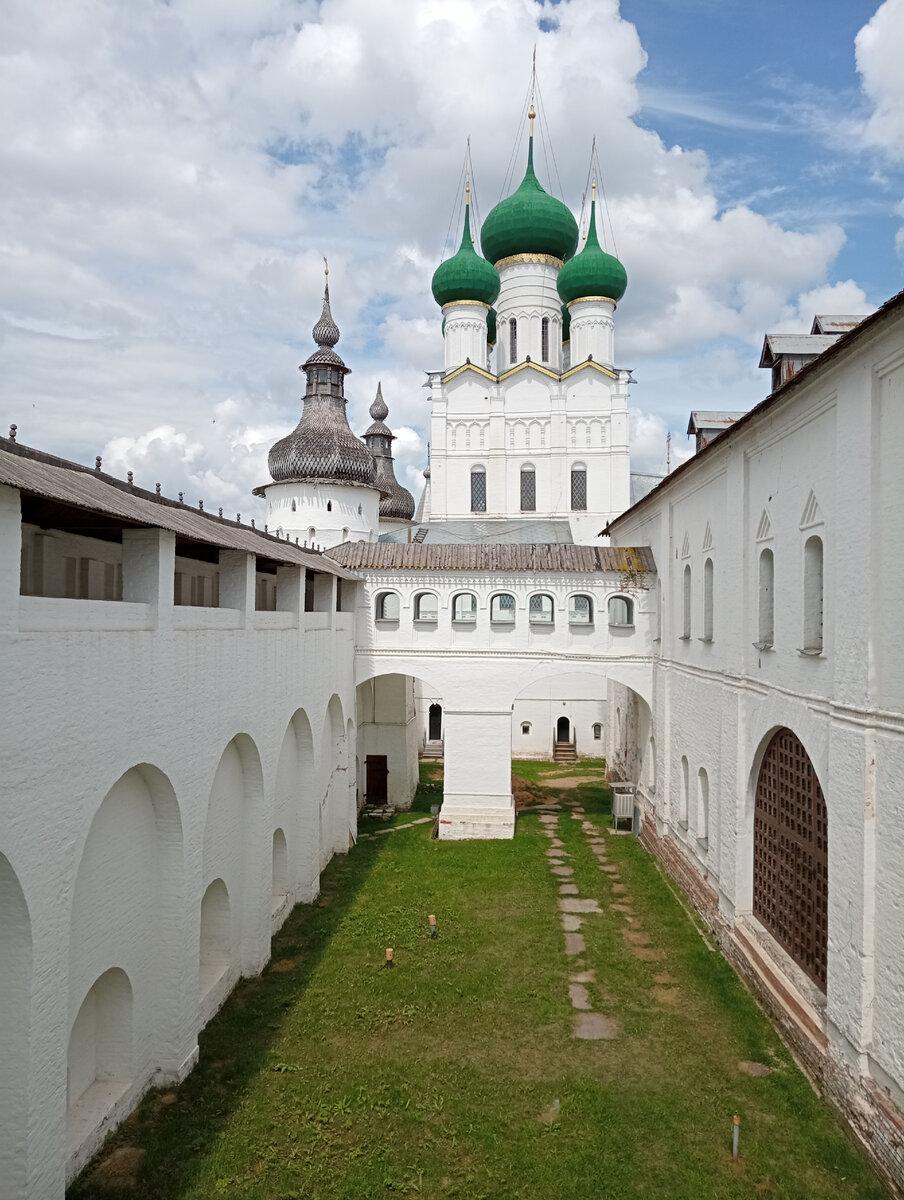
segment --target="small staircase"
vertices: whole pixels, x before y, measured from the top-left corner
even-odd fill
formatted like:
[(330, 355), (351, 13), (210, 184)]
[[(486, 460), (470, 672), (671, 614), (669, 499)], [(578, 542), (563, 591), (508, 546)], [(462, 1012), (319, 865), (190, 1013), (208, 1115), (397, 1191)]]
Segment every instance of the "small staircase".
[(554, 742), (553, 758), (554, 762), (573, 763), (577, 762), (576, 746), (574, 742), (567, 743), (563, 742)]
[(444, 743), (442, 739), (426, 741), (422, 748), (420, 757), (423, 759), (442, 759), (444, 756)]

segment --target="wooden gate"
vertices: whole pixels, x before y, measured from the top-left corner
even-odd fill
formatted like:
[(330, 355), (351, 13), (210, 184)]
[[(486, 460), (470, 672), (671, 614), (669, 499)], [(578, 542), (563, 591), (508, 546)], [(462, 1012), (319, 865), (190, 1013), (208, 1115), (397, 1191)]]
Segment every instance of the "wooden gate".
[(793, 732), (785, 727), (774, 734), (760, 768), (755, 799), (753, 903), (754, 914), (814, 982), (825, 992), (827, 960), (827, 811), (822, 789), (806, 750)]

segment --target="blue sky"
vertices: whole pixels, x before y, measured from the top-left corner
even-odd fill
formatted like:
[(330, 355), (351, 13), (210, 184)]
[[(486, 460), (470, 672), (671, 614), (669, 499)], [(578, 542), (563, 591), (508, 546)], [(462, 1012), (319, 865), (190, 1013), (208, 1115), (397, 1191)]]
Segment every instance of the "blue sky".
[(689, 452), (683, 433), (690, 408), (747, 408), (765, 395), (769, 379), (755, 366), (765, 331), (807, 328), (814, 311), (868, 311), (899, 290), (904, 239), (904, 0), (800, 0), (791, 5), (714, 0), (283, 0), (68, 1), (49, 23), (33, 0), (5, 0), (0, 18), (0, 421), (18, 423), (21, 440), (89, 463), (101, 452), (109, 469), (251, 515), (262, 511), (249, 490), (267, 479), (266, 452), (299, 419), (300, 376), (320, 304), (324, 253), (347, 364), (350, 424), (363, 431), (378, 379), (390, 409), (400, 479), (418, 492), (428, 447), (424, 371), (441, 363), (440, 315), (430, 295), (430, 278), (440, 259), (468, 136), (484, 215), (499, 196), (517, 129), (515, 184), (522, 170), (527, 128), (519, 124), (535, 44), (543, 106), (566, 202), (579, 214), (592, 138), (597, 139), (616, 239), (630, 282), (616, 319), (616, 363), (633, 368), (632, 456), (641, 471), (664, 468), (666, 433), (674, 432), (674, 457)]

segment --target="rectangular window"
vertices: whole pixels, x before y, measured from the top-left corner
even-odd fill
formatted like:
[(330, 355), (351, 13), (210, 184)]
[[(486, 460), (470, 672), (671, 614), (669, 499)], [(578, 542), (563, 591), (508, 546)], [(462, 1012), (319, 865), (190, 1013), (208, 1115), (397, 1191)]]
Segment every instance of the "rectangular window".
[(531, 512), (536, 510), (536, 496), (535, 473), (533, 470), (522, 470), (520, 474), (521, 506), (521, 510)]
[(541, 322), (541, 361), (545, 363), (549, 361), (549, 318), (543, 318)]
[(513, 317), (510, 322), (510, 335), (509, 339), (510, 361), (509, 366), (514, 365), (517, 361), (517, 355), (518, 351), (517, 342), (517, 321)]
[(585, 511), (587, 507), (586, 469), (576, 469), (571, 471), (571, 508), (575, 511)]
[(484, 471), (473, 471), (470, 476), (471, 484), (471, 512), (485, 512), (487, 507), (486, 500), (486, 477)]
[(522, 735), (530, 735), (530, 723), (522, 723), (521, 729)]

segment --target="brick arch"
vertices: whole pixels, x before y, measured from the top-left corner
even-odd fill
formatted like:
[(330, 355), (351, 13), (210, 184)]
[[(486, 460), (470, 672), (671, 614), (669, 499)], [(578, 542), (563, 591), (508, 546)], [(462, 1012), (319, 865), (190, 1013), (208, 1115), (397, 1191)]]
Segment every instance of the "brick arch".
[(828, 860), (827, 808), (819, 779), (803, 744), (789, 728), (781, 728), (772, 734), (760, 765), (755, 792), (753, 867), (753, 912), (803, 971), (824, 991), (826, 987), (827, 959)]

